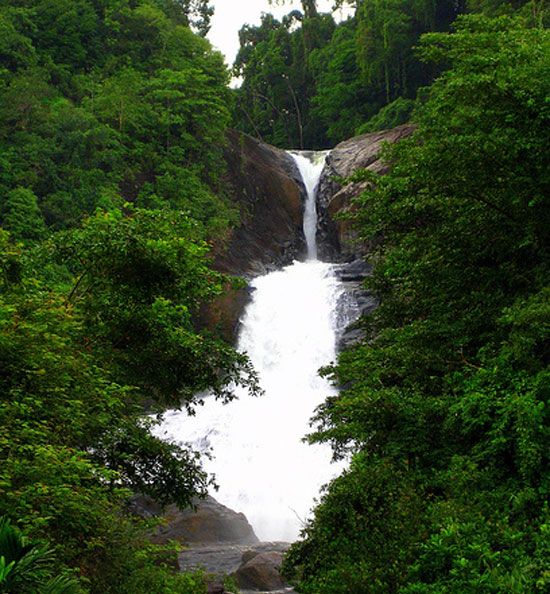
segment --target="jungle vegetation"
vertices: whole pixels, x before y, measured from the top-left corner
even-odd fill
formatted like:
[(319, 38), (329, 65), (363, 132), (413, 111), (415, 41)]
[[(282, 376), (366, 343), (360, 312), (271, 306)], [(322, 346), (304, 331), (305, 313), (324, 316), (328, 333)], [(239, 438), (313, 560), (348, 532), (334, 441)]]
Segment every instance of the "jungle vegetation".
[(0, 593), (199, 594), (205, 589), (201, 575), (173, 573), (163, 551), (147, 543), (145, 523), (127, 512), (129, 496), (137, 491), (187, 507), (193, 497), (205, 494), (210, 482), (195, 452), (159, 441), (149, 430), (156, 412), (170, 405), (194, 408), (205, 389), (227, 401), (234, 381), (259, 391), (247, 358), (195, 323), (198, 308), (220, 293), (229, 280), (211, 268), (211, 252), (220, 249), (239, 215), (224, 181), (224, 132), (231, 125), (281, 147), (327, 147), (352, 135), (414, 121), (416, 134), (385, 152), (392, 171), (381, 179), (357, 173), (372, 184), (357, 201), (354, 224), (372, 248), (373, 277), (367, 283), (381, 305), (363, 324), (367, 338), (324, 371), (342, 390), (318, 409), (310, 440), (331, 443), (336, 457), (348, 457), (350, 467), (327, 487), (313, 516), (287, 558), (286, 571), (300, 592), (315, 594), (537, 593), (550, 588), (548, 507), (549, 279), (548, 131), (550, 66), (547, 5), (542, 1), (355, 0), (351, 17), (339, 23), (308, 0), (280, 21), (266, 14), (259, 26), (244, 26), (233, 74), (243, 78), (239, 89), (229, 89), (230, 71), (205, 39), (213, 9), (206, 0), (0, 0)]

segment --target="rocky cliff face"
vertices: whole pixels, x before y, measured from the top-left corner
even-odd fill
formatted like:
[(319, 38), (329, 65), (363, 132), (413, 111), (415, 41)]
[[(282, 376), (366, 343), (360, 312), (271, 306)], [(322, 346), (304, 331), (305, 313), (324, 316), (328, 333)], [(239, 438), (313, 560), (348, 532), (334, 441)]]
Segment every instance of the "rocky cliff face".
[(381, 160), (380, 156), (384, 143), (394, 143), (410, 135), (415, 128), (411, 125), (404, 125), (393, 129), (376, 132), (354, 137), (339, 144), (332, 150), (327, 159), (327, 163), (321, 177), (318, 194), (319, 232), (319, 251), (322, 258), (332, 261), (350, 261), (364, 256), (366, 247), (356, 243), (356, 236), (348, 221), (336, 218), (339, 214), (349, 212), (353, 207), (352, 202), (367, 186), (366, 182), (343, 185), (334, 178), (346, 178), (359, 169), (365, 169), (383, 175), (388, 169), (388, 165)]
[[(305, 241), (302, 227), (305, 190), (301, 177), (293, 159), (284, 151), (231, 129), (228, 133), (228, 143), (225, 153), (227, 168), (226, 180), (232, 199), (239, 209), (241, 220), (240, 225), (232, 230), (230, 238), (214, 256), (214, 268), (229, 274), (250, 278), (287, 265), (305, 252)], [(248, 288), (236, 289), (228, 287), (225, 293), (202, 310), (198, 321), (199, 325), (216, 331), (229, 341), (236, 339), (239, 317), (249, 298)]]
[[(305, 253), (305, 241), (302, 228), (305, 189), (294, 161), (285, 151), (266, 144), (245, 134), (232, 130), (228, 134), (228, 145), (225, 152), (227, 167), (227, 181), (233, 199), (241, 214), (241, 223), (232, 233), (223, 250), (215, 254), (215, 267), (222, 272), (249, 278), (285, 266)], [(394, 143), (410, 135), (415, 128), (409, 124), (392, 129), (358, 136), (340, 143), (330, 153), (320, 181), (318, 197), (318, 233), (319, 253), (320, 259), (336, 262), (362, 262), (368, 247), (359, 243), (349, 221), (338, 219), (338, 215), (353, 210), (353, 199), (366, 188), (366, 183), (354, 183), (343, 185), (335, 179), (347, 178), (358, 169), (366, 169), (383, 175), (389, 167), (379, 158), (384, 142)], [(228, 289), (226, 293), (203, 310), (198, 324), (217, 331), (229, 341), (236, 337), (239, 317), (249, 298), (247, 289)]]
[(304, 190), (300, 175), (292, 158), (284, 151), (261, 142), (245, 134), (232, 130), (228, 134), (228, 144), (225, 154), (227, 165), (227, 182), (241, 214), (241, 225), (233, 230), (225, 251), (216, 257), (216, 267), (222, 271), (245, 276), (255, 276), (288, 264), (305, 251), (305, 242), (302, 227)]

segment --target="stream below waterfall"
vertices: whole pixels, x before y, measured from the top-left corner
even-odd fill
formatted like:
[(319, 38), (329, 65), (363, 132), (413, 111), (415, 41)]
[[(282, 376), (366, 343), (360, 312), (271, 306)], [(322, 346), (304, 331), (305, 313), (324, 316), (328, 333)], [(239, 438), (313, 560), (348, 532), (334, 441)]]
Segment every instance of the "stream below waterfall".
[(292, 153), (292, 155), (301, 173), (308, 195), (304, 212), (304, 231), (308, 253), (308, 259), (256, 278), (251, 282), (252, 298), (243, 315), (237, 349), (247, 352), (259, 376), (264, 395), (257, 398), (249, 397), (244, 390), (237, 389), (238, 399), (226, 405), (208, 398), (193, 418), (184, 411), (168, 411), (156, 433), (164, 438), (187, 444), (200, 451), (210, 451), (213, 458), (204, 460), (205, 469), (215, 475), (219, 489), (214, 495), (219, 502), (234, 510), (245, 514), (260, 540), (295, 541), (322, 487), (338, 470), (332, 465), (330, 447), (304, 444), (303, 438), (310, 430), (309, 421), (316, 407), (335, 390), (318, 372), (319, 368), (335, 360), (337, 327), (345, 323), (337, 313), (337, 304), (344, 290), (334, 273), (334, 265), (317, 260), (315, 192), (327, 153)]

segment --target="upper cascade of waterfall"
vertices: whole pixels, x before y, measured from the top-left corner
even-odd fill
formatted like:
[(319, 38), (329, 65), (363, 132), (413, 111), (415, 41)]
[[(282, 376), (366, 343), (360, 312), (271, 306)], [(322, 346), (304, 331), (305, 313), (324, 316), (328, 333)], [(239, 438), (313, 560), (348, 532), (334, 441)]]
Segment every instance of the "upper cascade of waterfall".
[(316, 239), (317, 227), (317, 218), (316, 197), (317, 189), (325, 162), (327, 156), (330, 151), (288, 151), (293, 158), (297, 166), (300, 173), (306, 189), (307, 197), (304, 211), (303, 228), (306, 241), (308, 260), (317, 260), (317, 243)]

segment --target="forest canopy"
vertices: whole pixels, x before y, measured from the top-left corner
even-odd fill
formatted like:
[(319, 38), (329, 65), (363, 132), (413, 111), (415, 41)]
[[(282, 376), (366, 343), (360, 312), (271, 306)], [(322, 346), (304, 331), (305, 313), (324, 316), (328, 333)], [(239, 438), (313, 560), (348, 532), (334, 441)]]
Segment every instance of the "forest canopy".
[(518, 16), (465, 15), (455, 21), (452, 33), (430, 33), (421, 37), (417, 57), (445, 69), (414, 108), (415, 134), (385, 152), (392, 169), (386, 176), (356, 175), (372, 185), (355, 202), (355, 223), (364, 241), (369, 242), (374, 271), (366, 286), (380, 301), (379, 307), (361, 322), (367, 338), (341, 354), (336, 364), (323, 371), (341, 390), (318, 408), (310, 441), (330, 443), (336, 457), (350, 460), (349, 468), (330, 484), (286, 562), (286, 570), (300, 592), (309, 593), (525, 593), (545, 592), (550, 586), (548, 424), (550, 300), (548, 139), (550, 82), (550, 36), (538, 18)]
[(279, 20), (267, 13), (259, 26), (245, 25), (240, 32), (240, 49), (234, 65), (234, 74), (242, 78), (242, 84), (235, 94), (236, 106), (234, 116), (235, 125), (252, 135), (283, 148), (330, 148), (353, 135), (393, 127), (408, 121), (419, 90), (428, 85), (442, 72), (446, 64), (423, 61), (416, 49), (422, 34), (429, 32), (448, 32), (459, 14), (481, 12), (489, 16), (519, 13), (529, 22), (543, 24), (547, 22), (548, 10), (544, 2), (521, 0), (510, 2), (498, 0), (341, 0), (335, 2), (335, 7), (345, 5), (353, 13), (346, 20), (337, 23), (331, 14), (318, 12), (315, 2), (302, 2), (302, 11), (293, 11)]

